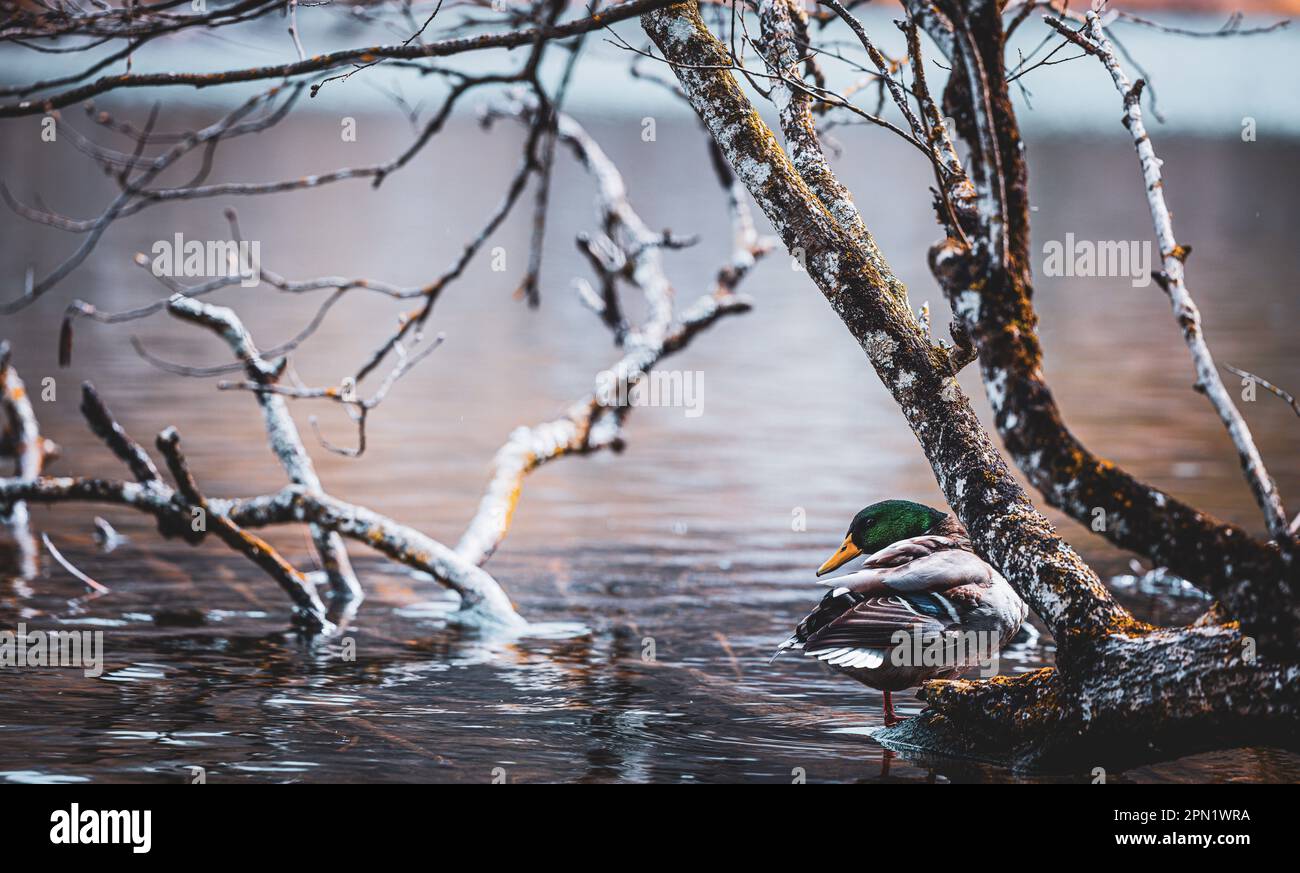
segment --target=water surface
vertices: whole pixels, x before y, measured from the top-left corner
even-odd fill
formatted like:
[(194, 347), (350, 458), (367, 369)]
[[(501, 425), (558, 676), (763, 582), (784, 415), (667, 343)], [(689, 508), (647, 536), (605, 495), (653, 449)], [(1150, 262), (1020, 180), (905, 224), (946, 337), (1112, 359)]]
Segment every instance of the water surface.
[[(993, 766), (889, 759), (864, 734), (880, 722), (880, 696), (791, 656), (768, 667), (769, 652), (820, 595), (812, 575), (861, 505), (893, 495), (942, 504), (926, 462), (859, 350), (806, 277), (774, 255), (746, 281), (755, 311), (720, 323), (670, 364), (704, 374), (704, 415), (668, 408), (634, 411), (625, 453), (560, 460), (529, 477), (509, 538), (488, 565), (539, 632), (516, 640), (480, 639), (443, 625), (447, 594), (355, 545), (351, 551), (369, 597), (344, 639), (306, 645), (283, 634), (288, 611), (276, 585), (215, 542), (196, 548), (161, 540), (144, 518), (122, 510), (78, 505), (33, 508), (35, 521), (75, 564), (113, 590), (90, 601), (77, 581), (50, 561), (36, 580), (0, 580), (0, 625), (103, 630), (107, 665), (96, 680), (67, 669), (7, 670), (0, 694), (0, 777), (11, 781), (186, 780), (201, 766), (210, 781), (792, 781), (801, 771), (809, 781), (1080, 779), (1090, 773), (1014, 774)], [(0, 324), (30, 385), (55, 377), (57, 399), (35, 404), (46, 433), (64, 446), (55, 473), (123, 475), (77, 414), (79, 381), (90, 378), (138, 440), (176, 424), (203, 488), (212, 495), (263, 494), (284, 484), (250, 396), (157, 371), (131, 351), (131, 335), (163, 358), (204, 366), (229, 360), (222, 344), (164, 316), (122, 327), (80, 326), (72, 368), (55, 367), (58, 315), (74, 296), (113, 310), (153, 300), (163, 291), (130, 257), (179, 231), (192, 238), (225, 237), (221, 208), (235, 204), (267, 267), (294, 278), (344, 273), (416, 285), (439, 272), (495, 205), (518, 148), (518, 130), (482, 132), (465, 120), (377, 192), (358, 182), (267, 199), (164, 205), (113, 226), (92, 258), (38, 305)], [(593, 225), (592, 188), (568, 161), (557, 174), (540, 312), (511, 298), (526, 259), (526, 212), (497, 234), (509, 269), (494, 273), (485, 257), (445, 294), (430, 325), (448, 338), (372, 415), (369, 451), (358, 461), (311, 449), (327, 488), (453, 544), (477, 505), (495, 451), (515, 426), (555, 417), (617, 356), (601, 324), (577, 303), (569, 282), (586, 272), (571, 239)], [(1039, 279), (1048, 377), (1072, 425), (1088, 445), (1176, 495), (1259, 532), (1260, 519), (1217, 419), (1191, 387), (1194, 373), (1163, 294), (1119, 279)], [(1299, 149), (1294, 142), (1168, 139), (1160, 143), (1180, 237), (1195, 247), (1188, 276), (1218, 357), (1295, 389), (1300, 383), (1295, 347)], [(684, 304), (705, 291), (728, 249), (726, 215), (695, 126), (661, 120), (656, 143), (643, 143), (638, 113), (582, 119), (628, 173), (632, 200), (651, 226), (702, 236), (697, 247), (668, 255), (668, 271)], [(1036, 239), (1149, 239), (1149, 226), (1132, 147), (1114, 135), (1030, 142)], [(846, 151), (838, 166), (917, 303), (943, 310), (923, 257), (937, 231), (927, 207), (927, 169), (909, 152), (871, 131), (838, 130)], [(214, 178), (272, 179), (381, 159), (405, 145), (410, 130), (391, 113), (361, 116), (357, 144), (340, 143), (336, 117), (309, 114), (222, 152)], [(23, 159), (12, 189), (78, 215), (95, 214), (111, 194), (110, 184), (65, 146), (32, 149), (27, 128), (0, 126), (0, 150)], [(327, 384), (348, 373), (393, 326), (400, 307), (360, 293), (341, 305), (293, 363), (305, 382)], [(1300, 778), (1300, 757), (1261, 748), (1213, 753), (1115, 775), (1111, 779), (1223, 781)], [(1300, 496), (1297, 420), (1280, 402), (1264, 394), (1244, 408), (1284, 495)], [(77, 241), (10, 216), (0, 219), (0, 275), (11, 296), (28, 261), (48, 271)], [(265, 347), (284, 341), (308, 320), (308, 304), (261, 288), (224, 291)], [(1052, 512), (1066, 537), (1105, 575), (1128, 571), (1128, 558)], [(1203, 601), (1124, 591), (1137, 614), (1166, 622), (1194, 619)], [(295, 405), (306, 439), (311, 412), (333, 443), (354, 439), (338, 409)], [(1007, 673), (1052, 663), (1046, 635), (1003, 659)], [(90, 537), (95, 514), (106, 516), (130, 542), (104, 555)], [(303, 531), (283, 528), (271, 537), (301, 568), (313, 567)], [(962, 384), (983, 398), (973, 369)]]

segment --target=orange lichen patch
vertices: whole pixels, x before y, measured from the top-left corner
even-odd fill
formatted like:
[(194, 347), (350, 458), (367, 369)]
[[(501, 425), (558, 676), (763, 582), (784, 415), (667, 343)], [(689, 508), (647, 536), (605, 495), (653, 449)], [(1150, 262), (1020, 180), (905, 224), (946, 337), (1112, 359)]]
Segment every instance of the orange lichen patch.
[(1220, 603), (1216, 602), (1211, 603), (1207, 610), (1196, 619), (1190, 626), (1190, 628), (1220, 626), (1233, 630), (1239, 630), (1239, 622), (1235, 620), (1228, 620)]
[(1067, 632), (1071, 638), (1084, 643), (1094, 643), (1113, 636), (1121, 635), (1131, 637), (1141, 637), (1163, 629), (1137, 619), (1121, 607), (1111, 611), (1105, 624), (1091, 624), (1081, 627), (1070, 627)]
[(522, 489), (522, 473), (519, 481), (517, 481), (507, 500), (502, 522), (502, 530), (508, 530), (512, 522), (513, 516), (520, 500)]
[[(1013, 689), (1029, 688), (1048, 681), (1054, 681), (1055, 667), (1043, 667), (1036, 670), (1015, 676), (1000, 675), (985, 679), (952, 679), (927, 681), (923, 686), (923, 692), (928, 690), (941, 697), (947, 694), (986, 694)], [(933, 699), (927, 696), (922, 698), (928, 700)]]
[(1119, 617), (1112, 621), (1108, 630), (1108, 634), (1122, 634), (1130, 636), (1141, 636), (1149, 634), (1160, 629), (1155, 626), (1140, 620), (1125, 612)]
[(1058, 720), (1063, 714), (1060, 678), (1053, 667), (1044, 667), (1030, 673), (1014, 676), (998, 676), (988, 679), (972, 680), (968, 679), (938, 680), (925, 683), (918, 696), (927, 702), (933, 711), (931, 717), (951, 716), (954, 722), (964, 722), (967, 714), (977, 712), (982, 721), (999, 726), (1004, 730), (1019, 732), (1040, 727), (1045, 723)]

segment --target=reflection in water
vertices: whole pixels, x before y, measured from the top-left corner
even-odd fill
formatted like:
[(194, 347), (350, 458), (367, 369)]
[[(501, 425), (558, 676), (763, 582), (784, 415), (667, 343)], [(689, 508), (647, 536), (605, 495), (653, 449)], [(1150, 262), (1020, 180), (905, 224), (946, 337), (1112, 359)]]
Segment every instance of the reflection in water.
[[(435, 585), (353, 548), (368, 599), (344, 637), (310, 644), (285, 633), (286, 603), (270, 581), (215, 543), (195, 548), (161, 540), (142, 517), (94, 506), (34, 507), (34, 518), (72, 562), (112, 590), (93, 600), (55, 564), (34, 580), (0, 583), (0, 625), (103, 629), (106, 669), (96, 681), (68, 669), (7, 671), (0, 695), (0, 777), (9, 781), (188, 780), (197, 766), (212, 780), (607, 781), (955, 781), (1030, 778), (986, 764), (893, 757), (866, 736), (880, 721), (880, 696), (797, 658), (766, 665), (772, 648), (821, 593), (811, 573), (858, 507), (889, 495), (940, 503), (928, 466), (856, 347), (810, 283), (774, 255), (748, 281), (756, 311), (718, 327), (670, 365), (705, 373), (702, 416), (664, 407), (635, 410), (624, 454), (560, 461), (530, 478), (510, 536), (489, 566), (537, 628), (520, 639), (482, 639), (442, 624), (449, 602)], [(367, 456), (355, 461), (312, 450), (330, 490), (453, 543), (477, 502), (492, 454), (515, 425), (549, 418), (585, 391), (614, 357), (603, 332), (567, 289), (583, 271), (569, 234), (592, 226), (589, 180), (567, 165), (558, 173), (540, 312), (510, 299), (517, 277), (477, 263), (439, 304), (432, 326), (449, 338), (373, 415)], [(83, 327), (70, 370), (55, 368), (55, 332), (63, 306), (79, 295), (109, 310), (148, 301), (162, 290), (128, 261), (159, 237), (222, 233), (221, 203), (162, 205), (111, 229), (93, 258), (36, 308), (0, 324), (29, 383), (56, 376), (57, 399), (36, 406), (46, 432), (65, 446), (55, 472), (122, 475), (78, 419), (76, 383), (90, 378), (139, 440), (173, 423), (181, 429), (199, 479), (211, 495), (258, 494), (283, 484), (249, 396), (157, 372), (129, 351), (132, 332), (156, 354), (195, 365), (225, 362), (223, 346), (163, 317), (126, 328)], [(1258, 531), (1257, 515), (1220, 426), (1190, 386), (1191, 368), (1162, 294), (1121, 281), (1055, 278), (1038, 285), (1050, 381), (1084, 442), (1172, 492)], [(1182, 236), (1196, 244), (1190, 275), (1219, 358), (1295, 388), (1300, 379), (1294, 348), (1296, 250), (1283, 235), (1297, 223), (1295, 145), (1167, 141), (1161, 145)], [(244, 231), (260, 240), (265, 266), (295, 278), (344, 273), (418, 284), (447, 262), (498, 197), (486, 169), (510, 165), (517, 144), (506, 131), (487, 136), (463, 124), (382, 190), (337, 186), (242, 205)], [(583, 119), (630, 176), (631, 195), (652, 226), (703, 235), (700, 246), (668, 255), (668, 270), (686, 297), (706, 288), (727, 247), (726, 216), (693, 124), (660, 121), (658, 145), (641, 143), (637, 123)], [(1131, 151), (1118, 136), (1104, 143), (1031, 142), (1036, 240), (1150, 237)], [(900, 146), (865, 131), (842, 130), (848, 154), (869, 146), (880, 160), (840, 166), (914, 297), (940, 308), (923, 256), (936, 232), (927, 206), (926, 169)], [(224, 172), (267, 179), (382, 158), (402, 128), (377, 116), (351, 152), (318, 131), (334, 121), (304, 115), (269, 143), (231, 143)], [(343, 302), (293, 365), (312, 384), (337, 381), (389, 330), (398, 308), (357, 296)], [(1183, 759), (1119, 779), (1300, 779), (1300, 758), (1267, 750), (1241, 750)], [(1284, 494), (1300, 495), (1296, 422), (1282, 405), (1264, 397), (1245, 409)], [(92, 214), (111, 183), (88, 175), (65, 179), (73, 158), (35, 152), (24, 183), (74, 212)], [(259, 288), (225, 292), (267, 348), (298, 332), (305, 305)], [(10, 289), (29, 260), (47, 268), (76, 241), (5, 218), (0, 267)], [(1132, 585), (1120, 594), (1144, 618), (1185, 622), (1204, 606), (1151, 585)], [(1067, 537), (1105, 573), (1128, 572), (1127, 559), (1054, 514)], [(1003, 670), (1018, 673), (1052, 662), (1046, 635), (1005, 654)], [(337, 409), (296, 407), (300, 427), (314, 411), (332, 443), (352, 443)], [(271, 537), (299, 566), (313, 570), (304, 532), (281, 529)], [(498, 242), (522, 269), (527, 221), (504, 228)], [(105, 555), (93, 537), (96, 512), (129, 538)], [(920, 703), (902, 695), (900, 714), (915, 714)], [(481, 173), (450, 166), (470, 154)], [(883, 160), (899, 170), (867, 176)], [(963, 384), (982, 397), (973, 369)]]

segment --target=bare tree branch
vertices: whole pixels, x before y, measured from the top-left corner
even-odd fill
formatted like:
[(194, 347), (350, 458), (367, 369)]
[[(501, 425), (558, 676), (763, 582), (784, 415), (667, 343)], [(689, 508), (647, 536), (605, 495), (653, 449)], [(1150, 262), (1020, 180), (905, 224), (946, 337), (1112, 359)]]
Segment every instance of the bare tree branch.
[(1123, 99), (1126, 126), (1132, 136), (1141, 165), (1150, 210), (1163, 263), (1163, 271), (1156, 275), (1159, 283), (1169, 296), (1174, 312), (1192, 356), (1197, 376), (1196, 388), (1208, 398), (1237, 448), (1243, 471), (1262, 510), (1271, 537), (1289, 549), (1288, 520), (1274, 481), (1268, 473), (1249, 428), (1223, 384), (1203, 333), (1200, 313), (1185, 284), (1184, 263), (1189, 250), (1177, 242), (1172, 229), (1172, 217), (1165, 200), (1161, 166), (1143, 122), (1139, 98), (1143, 84), (1130, 84), (1094, 11), (1086, 14), (1088, 35)]
[[(475, 514), (455, 550), (467, 560), (482, 565), (507, 535), (526, 475), (543, 464), (568, 454), (587, 454), (606, 448), (623, 449), (622, 425), (629, 411), (624, 388), (644, 378), (662, 359), (685, 347), (693, 337), (723, 316), (749, 310), (749, 301), (733, 292), (757, 258), (768, 250), (769, 244), (758, 238), (743, 200), (729, 173), (721, 180), (728, 191), (733, 223), (733, 254), (730, 263), (719, 271), (716, 287), (678, 317), (673, 314), (673, 292), (664, 273), (659, 250), (663, 235), (650, 231), (629, 203), (622, 175), (587, 132), (571, 118), (561, 113), (556, 119), (558, 135), (597, 181), (599, 217), (607, 235), (602, 237), (617, 251), (618, 272), (644, 294), (649, 313), (646, 323), (630, 328), (619, 319), (605, 319), (624, 355), (596, 381), (595, 391), (572, 405), (564, 417), (538, 425), (517, 428), (496, 455), (494, 473)], [(616, 291), (610, 290), (606, 298), (592, 303), (604, 319), (607, 305), (617, 308)], [(517, 103), (509, 110), (526, 119), (538, 111), (536, 105)], [(606, 280), (612, 290), (614, 279), (611, 274)]]
[[(669, 61), (691, 61), (672, 66), (687, 96), (735, 171), (790, 249), (806, 252), (809, 273), (859, 343), (905, 414), (951, 504), (968, 527), (978, 550), (1007, 576), (1062, 640), (1102, 632), (1106, 627), (1133, 622), (1094, 575), (1033, 508), (984, 433), (948, 369), (947, 361), (923, 334), (913, 313), (897, 299), (878, 264), (864, 257), (853, 240), (829, 217), (731, 76), (727, 74), (729, 54), (704, 25), (694, 4), (680, 3), (642, 18), (645, 29)], [(1015, 529), (1014, 548), (1009, 532)]]
[[(263, 359), (252, 338), (232, 310), (199, 302), (177, 294), (168, 301), (168, 310), (174, 316), (206, 328), (224, 340), (244, 367), (249, 379), (261, 386), (275, 385), (284, 367), (273, 365)], [(258, 390), (256, 396), (262, 411), (270, 446), (292, 482), (312, 492), (321, 492), (322, 486), (282, 397), (270, 390)], [(335, 599), (344, 602), (357, 601), (364, 595), (355, 577), (345, 547), (337, 534), (312, 525), (312, 538)]]
[(604, 27), (665, 5), (669, 0), (629, 0), (609, 7), (598, 14), (559, 24), (428, 43), (381, 45), (351, 48), (290, 63), (209, 73), (170, 73), (126, 74), (102, 77), (91, 83), (46, 96), (0, 105), (0, 118), (38, 114), (61, 108), (113, 90), (142, 87), (179, 86), (205, 87), (232, 83), (289, 78), (335, 69), (349, 64), (370, 62), (376, 59), (417, 59), (443, 57), (492, 48), (512, 48), (574, 36)]
[[(1047, 383), (1032, 296), (1027, 169), (1017, 121), (1008, 94), (1003, 55), (1001, 15), (987, 5), (947, 1), (943, 13), (926, 0), (906, 0), (909, 11), (940, 45), (956, 45), (951, 20), (967, 20), (965, 31), (974, 31), (990, 81), (989, 95), (971, 96), (966, 75), (950, 76), (944, 106), (971, 148), (967, 187), (984, 192), (985, 209), (960, 216), (972, 239), (986, 239), (989, 227), (983, 219), (994, 205), (986, 194), (998, 187), (1007, 192), (1010, 264), (1004, 270), (982, 259), (964, 241), (950, 237), (931, 248), (931, 269), (950, 301), (956, 322), (964, 325), (978, 349), (982, 376), (999, 433), (1015, 462), (1049, 503), (1087, 524), (1100, 507), (1109, 521), (1101, 535), (1120, 547), (1135, 550), (1213, 593), (1259, 637), (1290, 636), (1290, 599), (1276, 583), (1291, 572), (1276, 546), (1253, 538), (1250, 534), (1137, 479), (1112, 462), (1087, 449), (1069, 429)], [(1000, 139), (1000, 165), (982, 145), (991, 134)], [(987, 114), (974, 103), (994, 111), (992, 131), (977, 131)], [(964, 55), (953, 54), (955, 67), (961, 68)], [(1001, 185), (986, 180), (1001, 176)]]
[[(1300, 705), (1293, 649), (1274, 647), (1272, 659), (1257, 657), (1237, 626), (1212, 616), (1188, 628), (1157, 629), (1136, 620), (1113, 600), (1100, 581), (1034, 509), (979, 424), (949, 370), (946, 355), (937, 354), (914, 315), (900, 305), (877, 270), (818, 202), (727, 69), (728, 51), (706, 28), (695, 3), (681, 3), (643, 16), (642, 25), (669, 61), (688, 97), (728, 160), (790, 249), (807, 251), (810, 275), (862, 348), (915, 434), (948, 501), (967, 528), (976, 550), (1001, 571), (1046, 622), (1059, 642), (1057, 666), (1011, 679), (928, 682), (921, 693), (930, 705), (920, 716), (874, 733), (883, 742), (935, 749), (1009, 753), (1019, 760), (1041, 760), (1066, 751), (1088, 754), (1129, 742), (1136, 756), (1199, 748), (1247, 736), (1292, 736)], [(999, 42), (981, 43), (965, 21), (954, 21), (956, 56), (975, 66), (975, 49), (1002, 51)], [(988, 79), (984, 74), (956, 78), (963, 84), (985, 88), (976, 116), (993, 114)], [(985, 246), (984, 259), (1001, 265), (1016, 254), (1011, 246)], [(997, 148), (983, 153), (1000, 167)], [(999, 14), (994, 4), (984, 4), (984, 13)], [(995, 237), (1016, 226), (992, 228)], [(1018, 193), (1008, 185), (1012, 207)]]

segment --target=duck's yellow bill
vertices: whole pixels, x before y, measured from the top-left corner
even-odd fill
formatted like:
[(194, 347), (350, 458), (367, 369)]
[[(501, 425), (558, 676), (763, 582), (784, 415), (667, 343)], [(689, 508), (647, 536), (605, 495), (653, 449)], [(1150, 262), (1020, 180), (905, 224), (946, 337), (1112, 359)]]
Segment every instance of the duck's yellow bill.
[(816, 574), (819, 577), (840, 567), (862, 553), (858, 546), (852, 542), (851, 536), (846, 536), (840, 547), (818, 570)]

